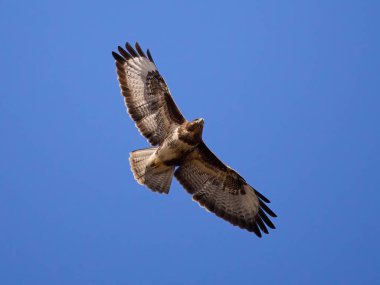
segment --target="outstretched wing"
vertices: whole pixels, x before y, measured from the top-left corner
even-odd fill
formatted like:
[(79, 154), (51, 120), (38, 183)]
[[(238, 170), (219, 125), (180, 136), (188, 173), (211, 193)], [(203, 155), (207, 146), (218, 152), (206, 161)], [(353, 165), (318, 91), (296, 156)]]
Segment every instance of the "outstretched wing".
[(268, 233), (267, 226), (273, 229), (276, 228), (267, 216), (277, 217), (265, 203), (270, 203), (269, 200), (249, 185), (238, 173), (219, 160), (209, 149), (204, 143), (201, 143), (194, 152), (190, 155), (186, 159), (175, 172), (175, 176), (178, 180), (189, 193), (193, 195), (193, 200), (220, 217), (239, 227), (255, 233), (257, 236), (261, 237), (261, 232)]
[(148, 140), (153, 145), (158, 145), (179, 125), (186, 121), (171, 97), (170, 92), (164, 80), (158, 71), (149, 51), (147, 49), (147, 57), (137, 42), (135, 46), (136, 50), (128, 43), (125, 44), (126, 50), (119, 46), (118, 50), (120, 54), (113, 52), (112, 53), (116, 61), (117, 72), (122, 94), (124, 96), (128, 112), (139, 130)]

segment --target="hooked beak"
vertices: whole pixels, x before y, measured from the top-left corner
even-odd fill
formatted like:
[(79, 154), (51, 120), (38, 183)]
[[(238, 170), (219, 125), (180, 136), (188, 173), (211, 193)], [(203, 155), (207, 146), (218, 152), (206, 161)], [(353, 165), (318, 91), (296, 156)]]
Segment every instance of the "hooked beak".
[(204, 124), (204, 119), (202, 118), (198, 119), (195, 121), (203, 126)]
[(191, 122), (190, 123), (188, 127), (188, 130), (191, 131), (198, 130), (202, 130), (203, 128), (204, 122), (203, 118), (199, 118), (201, 119), (197, 119)]

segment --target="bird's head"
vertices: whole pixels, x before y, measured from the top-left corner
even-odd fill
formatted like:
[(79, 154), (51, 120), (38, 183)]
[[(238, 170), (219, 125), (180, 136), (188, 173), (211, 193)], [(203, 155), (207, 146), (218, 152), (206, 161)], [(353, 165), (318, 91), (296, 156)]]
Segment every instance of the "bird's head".
[(187, 130), (190, 132), (197, 132), (202, 133), (204, 124), (204, 119), (202, 118), (198, 118), (200, 119), (196, 119), (188, 123)]
[(203, 127), (204, 125), (204, 121), (201, 117), (200, 119), (196, 119), (192, 121), (187, 123), (185, 126), (183, 135), (186, 137), (187, 141), (191, 141), (195, 144), (201, 142), (202, 138)]

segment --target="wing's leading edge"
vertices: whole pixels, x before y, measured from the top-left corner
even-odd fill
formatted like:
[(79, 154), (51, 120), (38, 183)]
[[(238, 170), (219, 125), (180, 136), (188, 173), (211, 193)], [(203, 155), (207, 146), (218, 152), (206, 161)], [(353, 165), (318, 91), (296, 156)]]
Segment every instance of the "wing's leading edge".
[(142, 135), (146, 137), (153, 146), (159, 145), (176, 127), (186, 121), (173, 100), (167, 85), (157, 69), (149, 50), (147, 52), (147, 57), (137, 42), (135, 46), (136, 50), (127, 42), (124, 48), (118, 46), (118, 53), (111, 52), (116, 62), (117, 73), (122, 95), (124, 96), (126, 105), (128, 112)]

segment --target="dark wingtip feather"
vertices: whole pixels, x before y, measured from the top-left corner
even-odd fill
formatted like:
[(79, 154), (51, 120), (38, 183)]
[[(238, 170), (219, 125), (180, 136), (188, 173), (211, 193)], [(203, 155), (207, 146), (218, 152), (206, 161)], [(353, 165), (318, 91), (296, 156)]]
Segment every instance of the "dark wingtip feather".
[(117, 53), (113, 51), (112, 50), (112, 55), (116, 61), (121, 62), (125, 62), (125, 59), (122, 57)]
[(139, 55), (137, 53), (130, 44), (129, 42), (126, 42), (125, 46), (128, 52), (134, 57), (138, 57)]
[(259, 215), (266, 225), (272, 229), (275, 229), (275, 225), (273, 224), (265, 213), (262, 209), (259, 209)]
[(260, 207), (267, 213), (272, 217), (277, 217), (277, 216), (267, 205), (262, 202), (260, 202)]
[(135, 47), (140, 56), (146, 58), (146, 55), (145, 54), (138, 43), (137, 41), (135, 44)]
[(131, 55), (120, 46), (118, 46), (118, 50), (121, 55), (127, 60), (131, 58)]
[(255, 189), (254, 188), (255, 192), (260, 199), (267, 203), (271, 203), (269, 202), (271, 201), (262, 194)]
[(261, 230), (262, 231), (266, 234), (269, 234), (269, 232), (264, 223), (260, 217), (261, 216), (257, 216), (257, 223), (259, 227)]
[(262, 236), (261, 232), (258, 226), (256, 225), (258, 224), (253, 224), (255, 225), (252, 225), (249, 227), (248, 228), (249, 231), (254, 232), (260, 239)]
[(151, 54), (149, 49), (147, 49), (147, 54), (150, 61), (154, 63), (154, 61)]

